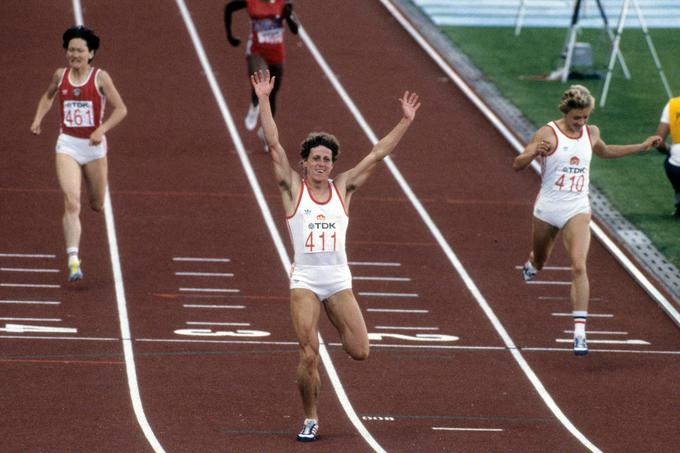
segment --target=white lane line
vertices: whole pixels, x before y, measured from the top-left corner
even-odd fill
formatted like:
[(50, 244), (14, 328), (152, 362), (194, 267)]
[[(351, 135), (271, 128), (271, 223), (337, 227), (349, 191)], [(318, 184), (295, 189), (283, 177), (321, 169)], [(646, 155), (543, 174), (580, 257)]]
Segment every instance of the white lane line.
[(10, 268), (0, 267), (0, 271), (5, 272), (22, 272), (45, 273), (56, 273), (61, 272), (57, 269), (49, 269), (27, 268)]
[(14, 304), (37, 305), (58, 305), (62, 303), (59, 301), (46, 301), (24, 300), (0, 300), (0, 304)]
[(531, 280), (524, 283), (531, 285), (570, 285), (573, 283), (570, 281), (545, 281)]
[(420, 327), (400, 326), (377, 326), (373, 327), (376, 329), (389, 330), (411, 330), (430, 331), (434, 331), (439, 330), (439, 327)]
[(141, 338), (134, 341), (141, 342), (172, 343), (204, 343), (227, 344), (245, 344), (272, 345), (293, 346), (298, 347), (298, 341), (269, 341), (247, 340), (219, 340), (197, 339), (161, 339)]
[(184, 304), (183, 307), (186, 308), (211, 308), (238, 309), (244, 309), (247, 308), (243, 305), (214, 305), (206, 304)]
[(421, 309), (389, 309), (371, 308), (367, 308), (368, 313), (369, 312), (376, 312), (399, 313), (429, 313), (429, 310)]
[(6, 253), (0, 253), (0, 257), (5, 258), (45, 258), (52, 259), (56, 258), (56, 255), (50, 254), (28, 254)]
[(479, 432), (502, 432), (505, 430), (498, 428), (475, 428), (453, 427), (432, 427), (432, 430), (452, 431), (456, 431)]
[(377, 292), (358, 292), (358, 295), (368, 297), (389, 297), (412, 298), (417, 298), (420, 296), (416, 293), (399, 293)]
[(202, 292), (225, 293), (238, 293), (241, 291), (238, 289), (232, 289), (210, 288), (179, 288), (180, 293), (181, 292)]
[[(283, 266), (284, 271), (287, 276), (291, 267), (291, 262), (284, 244), (251, 164), (223, 95), (214, 76), (214, 72), (211, 66), (184, 0), (176, 0), (177, 4), (190, 36), (203, 70), (227, 127), (246, 175), (246, 179), (250, 184)], [(386, 452), (367, 430), (357, 415), (348, 398), (340, 380), (320, 334), (319, 335), (319, 353), (332, 385), (343, 408), (349, 419), (358, 432), (364, 439), (376, 452), (381, 453)], [(306, 34), (302, 26), (297, 32)]]
[(232, 273), (226, 273), (204, 272), (175, 272), (175, 275), (180, 276), (189, 276), (212, 277), (232, 277), (235, 275)]
[(189, 321), (185, 323), (188, 325), (204, 325), (208, 326), (212, 325), (217, 326), (248, 326), (252, 325), (250, 323), (228, 322), (195, 322)]
[(192, 257), (173, 257), (172, 261), (183, 262), (231, 262), (231, 258), (212, 258)]
[(365, 266), (388, 267), (400, 267), (402, 263), (396, 262), (368, 262), (354, 261), (350, 261), (347, 263), (351, 266)]
[(9, 287), (32, 288), (60, 288), (61, 286), (62, 285), (44, 284), (31, 284), (9, 283), (0, 283), (0, 287)]
[[(640, 345), (652, 345), (648, 342), (643, 340), (632, 339), (624, 340), (610, 340), (594, 339), (588, 338), (588, 342), (590, 345), (595, 344), (617, 344)], [(572, 339), (556, 339), (555, 341), (558, 343), (573, 343), (575, 339), (571, 338)]]
[(351, 279), (359, 281), (400, 281), (407, 282), (411, 281), (411, 278), (403, 277), (390, 277), (368, 276), (353, 276)]
[(0, 320), (7, 321), (34, 321), (55, 322), (62, 322), (62, 319), (58, 318), (41, 318), (19, 317), (0, 317)]
[[(116, 234), (112, 205), (108, 188), (105, 195), (104, 212), (107, 235), (108, 239), (116, 299), (124, 358), (130, 396), (134, 412), (138, 423), (150, 445), (156, 453), (166, 453), (152, 429), (145, 414), (137, 378), (135, 361), (131, 338), (131, 333), (127, 309), (127, 304)], [(76, 3), (80, 0), (72, 0)]]
[[(513, 340), (508, 333), (446, 240), (399, 171), (388, 156), (385, 160), (386, 164), (446, 255), (485, 314), (520, 367), (545, 403), (561, 423), (587, 448), (594, 452), (601, 452), (598, 448), (584, 436), (566, 416), (555, 402), (533, 370), (516, 347)], [(476, 95), (437, 53), (414, 27), (408, 22), (397, 8), (388, 0), (381, 0), (381, 2), (397, 20), (440, 66), (461, 88), (476, 105), (498, 123), (497, 117)], [(519, 149), (523, 148), (509, 130), (498, 129), (509, 141), (514, 142)], [(371, 135), (373, 142), (377, 142), (375, 135), (368, 129)]]
[[(612, 318), (615, 316), (612, 314), (604, 314), (592, 313), (588, 313), (587, 317)], [(553, 316), (560, 317), (572, 317), (573, 313), (558, 312), (550, 314)]]

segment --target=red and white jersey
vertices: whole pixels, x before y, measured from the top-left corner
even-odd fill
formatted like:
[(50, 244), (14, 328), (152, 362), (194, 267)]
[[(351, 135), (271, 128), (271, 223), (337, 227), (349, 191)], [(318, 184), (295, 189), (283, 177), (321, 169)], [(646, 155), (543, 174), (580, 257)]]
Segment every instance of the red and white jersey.
[(335, 185), (329, 179), (329, 196), (327, 200), (321, 201), (315, 200), (309, 191), (306, 183), (303, 178), (295, 212), (286, 219), (295, 255), (294, 259), (295, 264), (302, 265), (324, 266), (331, 265), (347, 265), (347, 258), (345, 248), (345, 242), (349, 219), (342, 199)]
[(259, 55), (264, 58), (267, 63), (272, 64), (282, 64), (285, 58), (284, 35), (284, 19), (283, 15), (284, 5), (284, 0), (263, 1), (261, 0), (247, 0), (247, 10), (250, 17), (251, 30), (246, 49), (246, 55), (254, 54)]
[(58, 86), (58, 93), (61, 106), (61, 133), (80, 138), (88, 138), (101, 124), (103, 119), (106, 99), (96, 85), (96, 79), (100, 70), (92, 67), (85, 81), (78, 85), (71, 82), (70, 77), (71, 68), (66, 68)]
[(547, 124), (555, 134), (556, 145), (552, 153), (540, 158), (542, 182), (538, 198), (546, 197), (553, 202), (570, 201), (589, 196), (589, 172), (592, 155), (592, 145), (588, 127), (584, 125), (577, 138), (570, 138), (562, 132), (554, 121)]

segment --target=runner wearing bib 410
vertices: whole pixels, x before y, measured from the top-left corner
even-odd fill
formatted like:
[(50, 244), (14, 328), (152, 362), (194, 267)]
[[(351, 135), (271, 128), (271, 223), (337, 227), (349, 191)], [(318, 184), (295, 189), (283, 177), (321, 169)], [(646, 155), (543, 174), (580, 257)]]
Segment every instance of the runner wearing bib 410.
[(534, 216), (560, 229), (575, 215), (590, 212), (590, 205), (588, 197), (589, 187), (589, 171), (592, 154), (592, 148), (591, 141), (587, 126), (583, 126), (578, 138), (569, 138), (553, 121), (547, 124), (555, 135), (556, 145), (552, 153), (540, 158), (542, 181), (540, 190), (534, 208)]

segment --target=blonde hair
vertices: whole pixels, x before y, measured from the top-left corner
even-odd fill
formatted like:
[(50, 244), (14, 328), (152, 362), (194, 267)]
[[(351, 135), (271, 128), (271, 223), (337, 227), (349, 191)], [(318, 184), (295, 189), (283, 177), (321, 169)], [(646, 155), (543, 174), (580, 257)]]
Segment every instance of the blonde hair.
[(581, 85), (571, 85), (563, 94), (559, 106), (559, 110), (565, 114), (574, 109), (579, 109), (594, 108), (595, 100), (594, 98), (586, 87)]

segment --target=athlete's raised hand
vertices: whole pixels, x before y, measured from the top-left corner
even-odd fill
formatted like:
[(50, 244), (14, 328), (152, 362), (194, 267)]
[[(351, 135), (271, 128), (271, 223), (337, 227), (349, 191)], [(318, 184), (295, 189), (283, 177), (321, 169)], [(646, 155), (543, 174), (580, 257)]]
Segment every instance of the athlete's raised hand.
[(251, 83), (254, 89), (255, 93), (258, 98), (264, 97), (268, 97), (272, 91), (274, 87), (275, 77), (270, 77), (269, 70), (261, 71), (263, 70), (258, 70), (250, 76)]
[(412, 122), (415, 118), (416, 112), (420, 106), (419, 98), (416, 93), (409, 93), (409, 91), (405, 91), (403, 97), (399, 100), (401, 104), (404, 117)]

